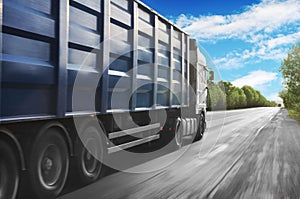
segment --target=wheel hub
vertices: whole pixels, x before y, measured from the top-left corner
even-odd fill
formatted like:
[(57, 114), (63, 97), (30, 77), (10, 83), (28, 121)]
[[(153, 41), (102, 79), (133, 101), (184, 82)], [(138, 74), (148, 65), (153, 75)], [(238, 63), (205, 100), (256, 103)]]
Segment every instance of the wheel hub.
[(43, 161), (43, 170), (45, 170), (50, 171), (53, 167), (53, 160), (51, 158), (47, 157), (45, 157)]
[(86, 158), (89, 162), (90, 161), (92, 157), (90, 153), (86, 153)]
[(85, 174), (88, 176), (94, 176), (97, 172), (98, 167), (99, 169), (99, 163), (96, 157), (98, 156), (99, 152), (97, 149), (98, 148), (97, 143), (94, 139), (88, 139), (86, 142), (84, 152), (82, 158), (82, 162)]
[(55, 145), (49, 145), (45, 150), (41, 157), (39, 174), (40, 180), (44, 185), (47, 189), (51, 189), (55, 187), (55, 185), (59, 179), (61, 174), (62, 166), (62, 158), (59, 151), (58, 147)]
[(96, 170), (97, 166), (97, 160), (90, 154), (88, 150), (85, 150), (85, 157), (83, 161), (84, 161), (84, 166), (86, 170), (86, 173), (87, 171), (90, 175), (91, 174)]

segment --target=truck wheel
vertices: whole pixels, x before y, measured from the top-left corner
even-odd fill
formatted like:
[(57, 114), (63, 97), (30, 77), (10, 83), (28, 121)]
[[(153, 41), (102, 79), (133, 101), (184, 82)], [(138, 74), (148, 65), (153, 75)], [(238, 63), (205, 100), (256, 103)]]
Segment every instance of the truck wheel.
[(102, 139), (99, 131), (95, 127), (91, 126), (91, 127), (86, 128), (80, 137), (82, 142), (79, 148), (78, 155), (76, 159), (76, 161), (77, 173), (80, 179), (80, 181), (84, 183), (84, 184), (88, 184), (93, 182), (98, 179), (100, 175), (102, 167), (102, 163), (105, 153), (104, 143)]
[(205, 116), (202, 112), (201, 116), (200, 120), (201, 118), (201, 123), (200, 126), (201, 124), (200, 128), (201, 126), (200, 130), (201, 134), (201, 138), (202, 138), (206, 129), (206, 123)]
[(30, 155), (29, 170), (29, 175), (31, 186), (35, 194), (40, 198), (54, 198), (59, 195), (63, 188), (65, 184), (67, 178), (69, 166), (69, 154), (67, 145), (64, 138), (58, 130), (54, 128), (51, 128), (44, 131), (41, 131), (38, 136), (34, 141), (32, 151)]
[(19, 174), (18, 163), (13, 150), (5, 141), (0, 140), (0, 199), (9, 199), (7, 198), (13, 199), (15, 198), (18, 190), (19, 180)]
[(205, 117), (203, 113), (202, 112), (199, 118), (198, 126), (196, 136), (195, 134), (194, 142), (201, 140), (203, 136), (206, 126), (206, 124)]
[(177, 118), (176, 122), (174, 135), (175, 139), (175, 143), (177, 148), (181, 148), (183, 143), (183, 130), (181, 120), (180, 118)]

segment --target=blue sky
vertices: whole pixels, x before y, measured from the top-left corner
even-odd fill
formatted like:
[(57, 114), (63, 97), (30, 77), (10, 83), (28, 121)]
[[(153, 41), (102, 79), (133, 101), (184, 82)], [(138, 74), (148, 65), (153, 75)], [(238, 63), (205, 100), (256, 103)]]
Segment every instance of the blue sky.
[(228, 1), (214, 0), (209, 1), (197, 0), (173, 1), (175, 0), (141, 0), (146, 4), (181, 27), (190, 34), (192, 38), (196, 38), (198, 42), (207, 52), (213, 60), (223, 80), (232, 82), (236, 86), (241, 87), (244, 85), (249, 85), (260, 91), (265, 96), (270, 100), (281, 101), (278, 97), (278, 92), (283, 89), (282, 84), (282, 77), (280, 71), (280, 66), (282, 61), (287, 55), (288, 51), (295, 43), (300, 41), (300, 0), (232, 0)]

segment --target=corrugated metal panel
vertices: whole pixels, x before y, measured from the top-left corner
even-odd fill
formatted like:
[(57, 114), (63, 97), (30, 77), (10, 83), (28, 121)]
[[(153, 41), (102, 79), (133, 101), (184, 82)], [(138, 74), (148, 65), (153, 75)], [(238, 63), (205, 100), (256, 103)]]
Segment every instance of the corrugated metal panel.
[(130, 27), (132, 27), (132, 8), (132, 4), (133, 2), (126, 0), (111, 0), (111, 5), (110, 10), (111, 14), (111, 18), (115, 19), (115, 20), (124, 24)]
[[(103, 26), (101, 25), (102, 17), (102, 3), (100, 0), (94, 1), (90, 0), (86, 1), (78, 0), (70, 0), (69, 12), (68, 47), (68, 66), (67, 64), (68, 74), (67, 112), (86, 111), (93, 111), (88, 105), (94, 97), (94, 89), (95, 85), (92, 85), (95, 81), (88, 81), (89, 79), (98, 78), (97, 73), (101, 72), (99, 59), (101, 55), (101, 46)], [(74, 89), (74, 84), (76, 76), (80, 70), (84, 70), (88, 79), (84, 82), (80, 82)], [(75, 91), (77, 96), (81, 98), (82, 103), (76, 105), (76, 107), (72, 107), (73, 102), (72, 98)]]
[(102, 0), (73, 0), (74, 3), (79, 3), (80, 5), (84, 5), (85, 7), (95, 11), (98, 12), (100, 12), (102, 10), (102, 6), (103, 4)]
[[(2, 52), (5, 54), (18, 57), (25, 57), (33, 60), (40, 61), (48, 62), (51, 61), (50, 55), (51, 49), (51, 44), (48, 42), (41, 41), (22, 37), (4, 33), (2, 34), (3, 42), (3, 47)], [(28, 49), (28, 46), (34, 46), (35, 48)]]
[[(113, 72), (115, 73), (109, 73), (108, 97), (107, 101), (108, 105), (107, 110), (115, 109), (122, 109), (127, 110), (131, 107), (130, 103), (132, 83), (133, 53), (132, 54), (133, 42), (133, 31), (131, 30), (133, 26), (132, 13), (133, 2), (126, 0), (110, 0), (110, 45), (110, 49), (109, 51), (111, 62), (109, 69), (110, 70), (120, 71), (124, 73)], [(121, 59), (122, 64), (117, 60)]]
[(153, 91), (154, 85), (153, 87), (154, 71), (154, 31), (154, 15), (151, 13), (145, 10), (141, 7), (139, 7), (137, 12), (138, 16), (138, 38), (137, 40), (138, 44), (137, 55), (138, 59), (137, 78), (138, 78), (137, 91), (136, 108), (149, 108), (153, 106), (153, 97), (154, 93)]
[(186, 90), (185, 97), (186, 102), (183, 104), (188, 106), (189, 104), (189, 87), (190, 89), (189, 84), (190, 79), (189, 75), (190, 69), (188, 66), (189, 66), (189, 59), (190, 61), (189, 52), (189, 37), (187, 36), (185, 36), (186, 49), (187, 49), (185, 56), (186, 57), (184, 65), (185, 71), (184, 69), (185, 73), (184, 76), (186, 81), (185, 84), (185, 89), (186, 87), (185, 92)]
[(173, 61), (172, 59), (173, 65), (173, 79), (172, 84), (173, 92), (172, 105), (182, 105), (182, 76), (183, 66), (182, 59), (184, 56), (182, 53), (182, 37), (181, 32), (175, 29), (173, 32), (173, 40), (172, 38), (173, 44)]
[[(3, 27), (2, 84), (2, 90), (1, 107), (1, 117), (35, 114), (64, 116), (65, 112), (86, 111), (91, 108), (83, 103), (74, 110), (72, 106), (72, 99), (75, 79), (80, 71), (84, 71), (81, 75), (86, 79), (98, 79), (99, 83), (95, 93), (95, 81), (89, 81), (83, 82), (75, 88), (76, 93), (82, 96), (82, 100), (92, 102), (96, 96), (96, 111), (105, 113), (111, 109), (123, 109), (140, 110), (159, 106), (188, 105), (188, 81), (189, 77), (188, 58), (188, 35), (137, 0), (51, 0), (47, 1), (29, 0), (3, 0)], [(112, 107), (111, 101), (113, 89), (118, 99), (129, 99), (121, 100)], [(28, 100), (28, 108), (24, 108), (24, 102), (19, 99)], [(121, 80), (122, 86), (116, 83)]]
[(2, 9), (3, 18), (2, 19), (2, 35), (1, 92), (1, 108), (0, 118), (13, 117), (24, 115), (51, 115), (55, 114), (56, 107), (55, 100), (56, 93), (55, 84), (55, 66), (57, 54), (55, 54), (55, 45), (56, 41), (55, 34), (56, 29), (55, 25), (57, 16), (53, 11), (56, 5), (55, 1), (48, 1), (43, 4), (37, 0), (26, 1), (16, 0), (3, 0)]
[(182, 78), (181, 82), (182, 90), (181, 95), (182, 93), (181, 103), (183, 106), (186, 105), (187, 99), (186, 94), (187, 96), (186, 90), (187, 90), (185, 86), (185, 76), (187, 55), (187, 39), (183, 32), (182, 34), (181, 32), (181, 43), (182, 47), (181, 51), (182, 55), (181, 59), (182, 69)]
[(16, 2), (12, 1), (5, 0), (3, 6), (3, 25), (20, 30), (38, 34), (41, 35), (49, 37), (55, 37), (55, 21), (53, 20), (51, 15), (46, 15), (42, 12), (38, 12), (38, 11), (32, 9), (26, 5), (23, 5)]

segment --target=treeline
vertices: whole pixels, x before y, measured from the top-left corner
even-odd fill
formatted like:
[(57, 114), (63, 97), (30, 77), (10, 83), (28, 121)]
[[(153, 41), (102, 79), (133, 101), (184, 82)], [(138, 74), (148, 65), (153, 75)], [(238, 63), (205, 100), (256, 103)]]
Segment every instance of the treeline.
[(283, 100), (283, 102), (285, 106), (288, 110), (290, 116), (299, 121), (300, 121), (300, 43), (298, 43), (290, 50), (287, 57), (283, 62), (281, 66), (281, 71), (285, 80), (284, 83), (286, 90), (281, 91), (279, 95)]
[(254, 89), (250, 86), (244, 86), (241, 88), (237, 87), (228, 82), (221, 81), (217, 83), (209, 83), (208, 102), (208, 110), (214, 110), (237, 109), (243, 108), (262, 107), (268, 107), (277, 106), (277, 103), (272, 101), (268, 101), (260, 92)]

